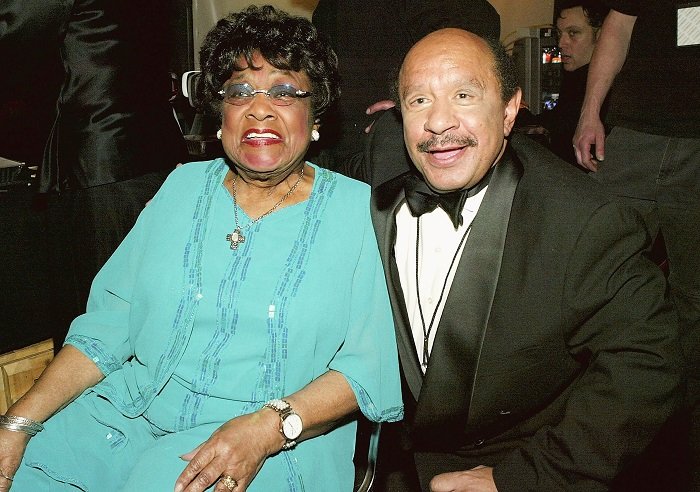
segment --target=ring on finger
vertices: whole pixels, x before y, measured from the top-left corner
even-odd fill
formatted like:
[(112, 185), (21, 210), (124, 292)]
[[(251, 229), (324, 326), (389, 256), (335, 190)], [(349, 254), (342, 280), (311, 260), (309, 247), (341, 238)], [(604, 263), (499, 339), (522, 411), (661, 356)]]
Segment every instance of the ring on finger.
[(9, 481), (13, 481), (13, 477), (8, 476), (1, 468), (0, 470), (0, 477), (5, 479)]
[(238, 485), (237, 481), (232, 477), (229, 475), (223, 475), (220, 480), (223, 483), (224, 487), (225, 485), (229, 491), (233, 491)]

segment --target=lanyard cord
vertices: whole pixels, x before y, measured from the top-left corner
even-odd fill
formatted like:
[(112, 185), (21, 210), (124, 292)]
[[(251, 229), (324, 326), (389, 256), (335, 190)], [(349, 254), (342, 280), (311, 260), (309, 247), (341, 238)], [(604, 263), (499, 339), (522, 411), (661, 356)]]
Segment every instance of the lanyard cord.
[(472, 226), (473, 220), (466, 229), (454, 254), (444, 280), (440, 295), (432, 315), (428, 328), (426, 329), (425, 321), (420, 297), (419, 278), (419, 248), (420, 226), (420, 215), (416, 222), (417, 226), (416, 231), (416, 292), (418, 305), (421, 321), (423, 336), (424, 334), (423, 343), (422, 366), (424, 371), (427, 369), (429, 356), (428, 349), (428, 343), (430, 334), (432, 330), (437, 313), (445, 292), (448, 279), (460, 251)]

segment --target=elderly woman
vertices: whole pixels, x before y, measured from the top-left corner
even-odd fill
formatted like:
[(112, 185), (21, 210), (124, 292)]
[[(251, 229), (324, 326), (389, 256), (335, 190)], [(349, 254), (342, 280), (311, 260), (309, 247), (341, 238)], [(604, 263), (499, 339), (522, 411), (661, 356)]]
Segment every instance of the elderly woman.
[(227, 158), (185, 165), (173, 172), (139, 219), (133, 230), (94, 280), (86, 314), (75, 319), (63, 348), (30, 392), (0, 417), (0, 491), (13, 484), (15, 490), (158, 491), (288, 491), (351, 490), (356, 409), (373, 421), (393, 421), (402, 417), (396, 350), (388, 298), (369, 214), (369, 192), (367, 186), (303, 161), (309, 142), (319, 136), (318, 117), (338, 95), (336, 57), (307, 20), (289, 16), (270, 7), (250, 8), (221, 20), (206, 38), (201, 54), (204, 100), (221, 115), (221, 138)]

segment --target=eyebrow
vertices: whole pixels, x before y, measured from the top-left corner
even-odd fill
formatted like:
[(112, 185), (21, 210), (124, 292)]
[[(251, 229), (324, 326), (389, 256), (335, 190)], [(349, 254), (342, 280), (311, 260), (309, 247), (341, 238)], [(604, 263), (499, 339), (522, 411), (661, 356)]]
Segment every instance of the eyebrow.
[[(462, 80), (455, 84), (454, 87), (459, 88), (472, 88), (477, 90), (482, 93), (486, 90), (486, 85), (479, 77), (473, 77), (468, 80)], [(412, 86), (405, 87), (400, 93), (401, 98), (403, 99), (411, 92), (421, 92), (425, 89), (422, 88), (426, 86), (425, 82), (420, 84)]]
[[(234, 81), (243, 79), (246, 77), (244, 73), (248, 70), (256, 70), (255, 68), (251, 69), (250, 67), (246, 67), (246, 69), (242, 70), (236, 70), (234, 75), (228, 79)], [(280, 74), (278, 75), (290, 76), (293, 72), (289, 70), (277, 69), (276, 68), (270, 73), (274, 75)]]

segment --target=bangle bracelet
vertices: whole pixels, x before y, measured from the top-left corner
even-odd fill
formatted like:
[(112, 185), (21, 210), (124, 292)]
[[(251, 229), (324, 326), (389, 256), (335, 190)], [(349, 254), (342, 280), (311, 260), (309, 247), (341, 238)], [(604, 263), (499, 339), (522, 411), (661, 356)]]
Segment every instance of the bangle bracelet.
[(0, 415), (0, 429), (18, 432), (22, 432), (30, 436), (33, 436), (42, 431), (44, 427), (42, 423), (22, 417), (11, 415)]

